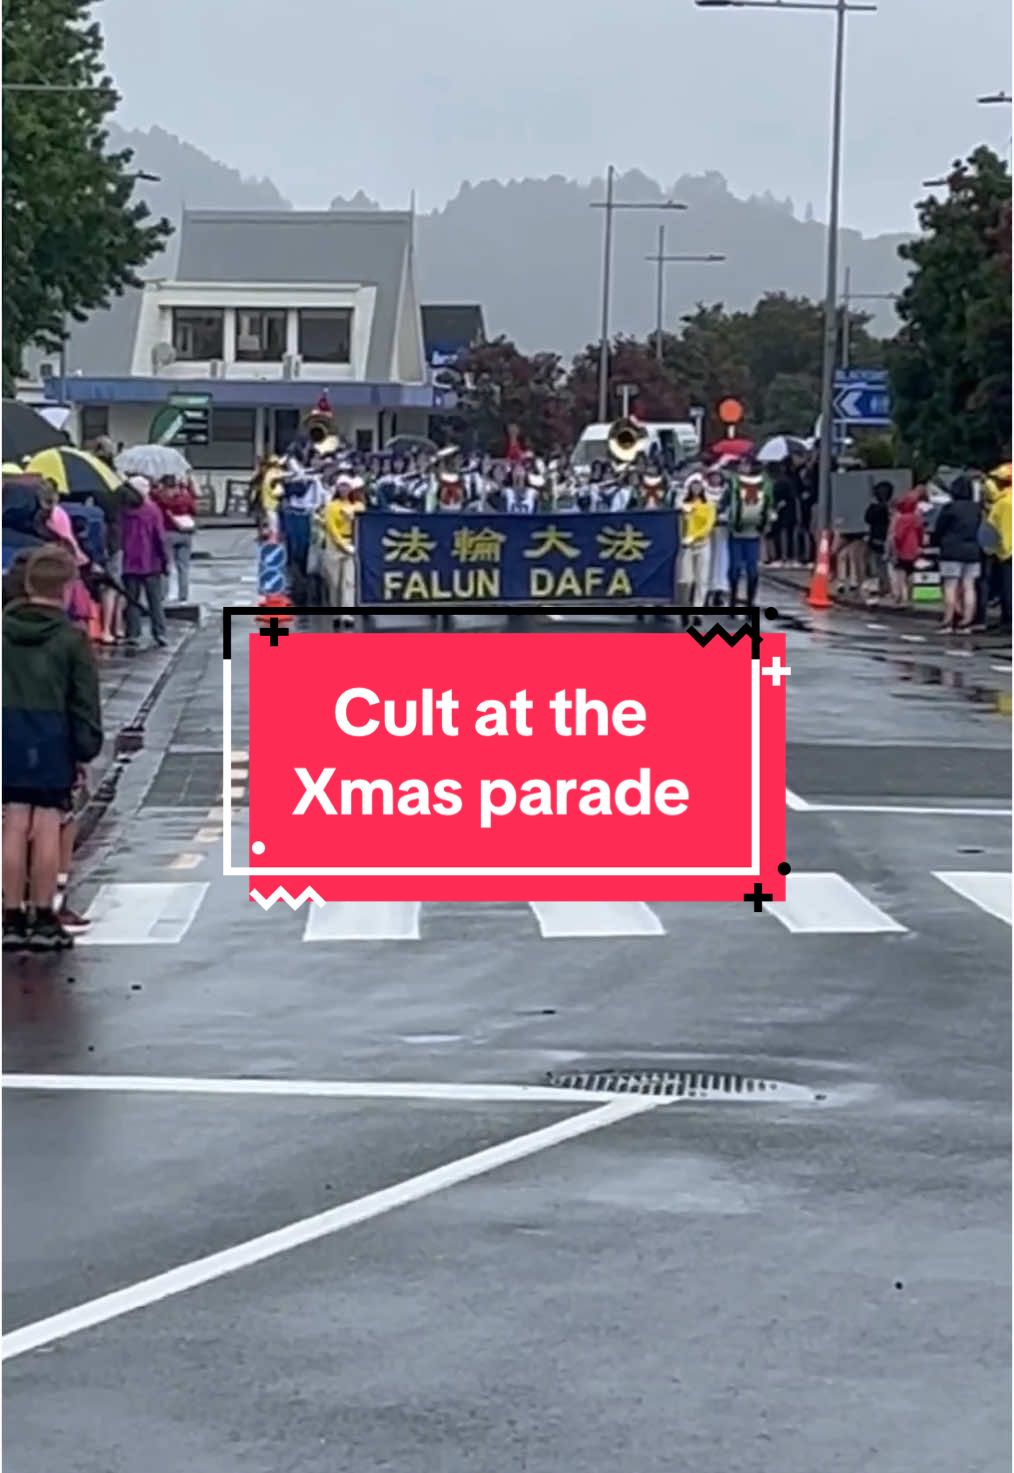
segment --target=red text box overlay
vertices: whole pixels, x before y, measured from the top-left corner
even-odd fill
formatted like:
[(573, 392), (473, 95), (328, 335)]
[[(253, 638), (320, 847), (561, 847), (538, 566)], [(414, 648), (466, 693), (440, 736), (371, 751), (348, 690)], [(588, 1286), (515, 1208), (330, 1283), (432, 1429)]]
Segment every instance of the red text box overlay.
[(741, 900), (757, 881), (776, 899), (784, 898), (785, 786), (785, 686), (757, 668), (785, 659), (785, 636), (764, 635), (761, 662), (753, 662), (748, 638), (731, 647), (717, 638), (702, 648), (688, 634), (422, 634), (300, 634), (272, 644), (255, 634), (250, 641), (250, 866), (260, 871), (249, 882), (264, 897), (281, 884), (295, 898), (309, 885), (325, 900)]

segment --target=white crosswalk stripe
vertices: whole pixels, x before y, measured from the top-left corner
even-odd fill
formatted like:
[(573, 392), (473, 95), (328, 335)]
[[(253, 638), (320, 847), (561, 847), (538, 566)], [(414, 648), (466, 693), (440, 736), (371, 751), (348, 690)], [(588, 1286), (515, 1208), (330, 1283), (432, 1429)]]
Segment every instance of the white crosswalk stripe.
[(839, 874), (832, 872), (792, 873), (787, 883), (785, 901), (772, 903), (768, 909), (791, 933), (822, 934), (905, 932), (906, 928), (882, 911)]
[(89, 908), (88, 919), (92, 922), (89, 930), (78, 938), (78, 945), (173, 944), (179, 942), (189, 929), (209, 888), (207, 883), (178, 882), (174, 883), (116, 883), (103, 885)]
[(546, 938), (566, 938), (647, 935), (663, 935), (666, 931), (653, 910), (644, 902), (530, 902), (530, 906), (538, 921), (541, 935)]
[[(210, 887), (207, 882), (104, 883), (86, 912), (92, 924), (77, 940), (83, 946), (173, 945), (182, 941), (195, 923)], [(787, 883), (787, 899), (764, 907), (790, 935), (875, 935), (904, 933), (908, 929), (838, 872), (793, 872)], [(295, 916), (279, 904), (278, 924), (284, 925), (283, 913), (302, 930), (302, 941), (318, 943), (426, 941), (428, 919), (432, 922), (454, 908), (418, 902), (346, 902), (303, 907)], [(664, 923), (656, 909), (644, 902), (529, 902), (527, 909), (543, 940), (661, 937), (679, 931), (681, 907), (666, 905)], [(1004, 872), (931, 872), (972, 908), (1011, 924), (1011, 876)], [(498, 915), (503, 924), (524, 926), (524, 912), (519, 906), (459, 906), (463, 917), (478, 926)], [(729, 906), (694, 908), (696, 927), (702, 915), (727, 925)], [(241, 938), (246, 922), (241, 910), (228, 923)], [(921, 925), (905, 901), (908, 924)], [(442, 922), (433, 929), (447, 934)]]
[(1012, 925), (1012, 876), (1007, 872), (934, 872), (935, 878), (988, 914)]
[(309, 942), (363, 940), (419, 940), (422, 905), (418, 902), (331, 902), (319, 907), (310, 906), (303, 940)]

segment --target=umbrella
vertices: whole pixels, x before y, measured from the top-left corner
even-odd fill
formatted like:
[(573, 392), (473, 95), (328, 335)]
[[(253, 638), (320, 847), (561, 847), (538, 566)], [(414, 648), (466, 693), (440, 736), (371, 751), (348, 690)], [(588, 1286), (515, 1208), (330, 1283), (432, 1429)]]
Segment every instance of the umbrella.
[(92, 495), (118, 490), (122, 483), (122, 477), (114, 470), (92, 454), (71, 446), (65, 445), (44, 450), (32, 456), (25, 468), (28, 473), (41, 476), (53, 483), (61, 494)]
[(2, 426), (3, 454), (8, 461), (16, 461), (53, 446), (66, 446), (67, 436), (51, 424), (31, 406), (15, 400), (3, 399)]
[(779, 463), (793, 457), (801, 457), (807, 454), (807, 448), (805, 441), (798, 437), (786, 435), (777, 435), (765, 442), (757, 453), (757, 460), (763, 463)]
[(753, 452), (754, 440), (742, 437), (730, 437), (713, 442), (710, 448), (713, 455), (737, 458), (749, 455)]
[(191, 468), (185, 457), (179, 450), (167, 445), (146, 444), (129, 447), (118, 455), (115, 462), (116, 468), (123, 476), (142, 475), (154, 482), (167, 477), (187, 480), (191, 474)]
[(420, 452), (435, 454), (438, 447), (433, 441), (422, 435), (404, 434), (395, 437), (387, 442), (383, 448), (383, 454), (388, 455), (408, 455)]

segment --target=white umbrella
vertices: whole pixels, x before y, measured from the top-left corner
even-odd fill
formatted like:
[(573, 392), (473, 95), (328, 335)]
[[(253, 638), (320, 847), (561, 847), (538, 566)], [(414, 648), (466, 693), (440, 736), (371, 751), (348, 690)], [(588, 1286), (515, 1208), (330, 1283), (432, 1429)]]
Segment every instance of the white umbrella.
[(153, 481), (158, 481), (164, 477), (189, 478), (192, 471), (184, 455), (176, 448), (164, 445), (149, 444), (128, 447), (115, 458), (116, 469), (124, 476), (141, 475)]
[(807, 447), (804, 441), (799, 437), (779, 435), (768, 440), (757, 453), (757, 459), (763, 463), (778, 463), (792, 457), (805, 455)]

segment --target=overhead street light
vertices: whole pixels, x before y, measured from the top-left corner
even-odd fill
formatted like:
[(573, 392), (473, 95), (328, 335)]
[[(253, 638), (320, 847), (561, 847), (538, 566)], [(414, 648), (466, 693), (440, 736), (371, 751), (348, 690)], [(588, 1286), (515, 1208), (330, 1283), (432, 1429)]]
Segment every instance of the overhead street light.
[(833, 409), (838, 310), (838, 272), (845, 31), (848, 12), (874, 12), (878, 5), (861, 0), (831, 0), (830, 4), (817, 0), (694, 0), (699, 8), (761, 9), (771, 11), (814, 11), (834, 15), (836, 22), (830, 163), (830, 198), (827, 240), (821, 402), (818, 478), (818, 532), (830, 530), (830, 503)]
[(656, 316), (655, 355), (658, 362), (662, 361), (662, 343), (664, 308), (664, 266), (670, 263), (720, 263), (727, 259), (725, 255), (716, 253), (698, 254), (666, 254), (665, 249), (665, 224), (659, 226), (658, 239), (658, 249), (656, 255), (646, 256), (644, 260), (656, 263)]
[(685, 204), (671, 200), (656, 202), (617, 202), (614, 197), (615, 169), (611, 164), (607, 171), (605, 201), (592, 201), (589, 208), (605, 210), (605, 218), (601, 328), (599, 352), (598, 391), (598, 422), (606, 422), (608, 418), (609, 330), (612, 260), (612, 247), (613, 213), (618, 210), (646, 210), (681, 211), (688, 208)]
[(846, 268), (844, 274), (842, 297), (843, 306), (841, 336), (841, 368), (846, 371), (850, 365), (851, 304), (856, 301), (896, 301), (900, 294), (896, 292), (852, 292), (851, 287), (851, 268)]

